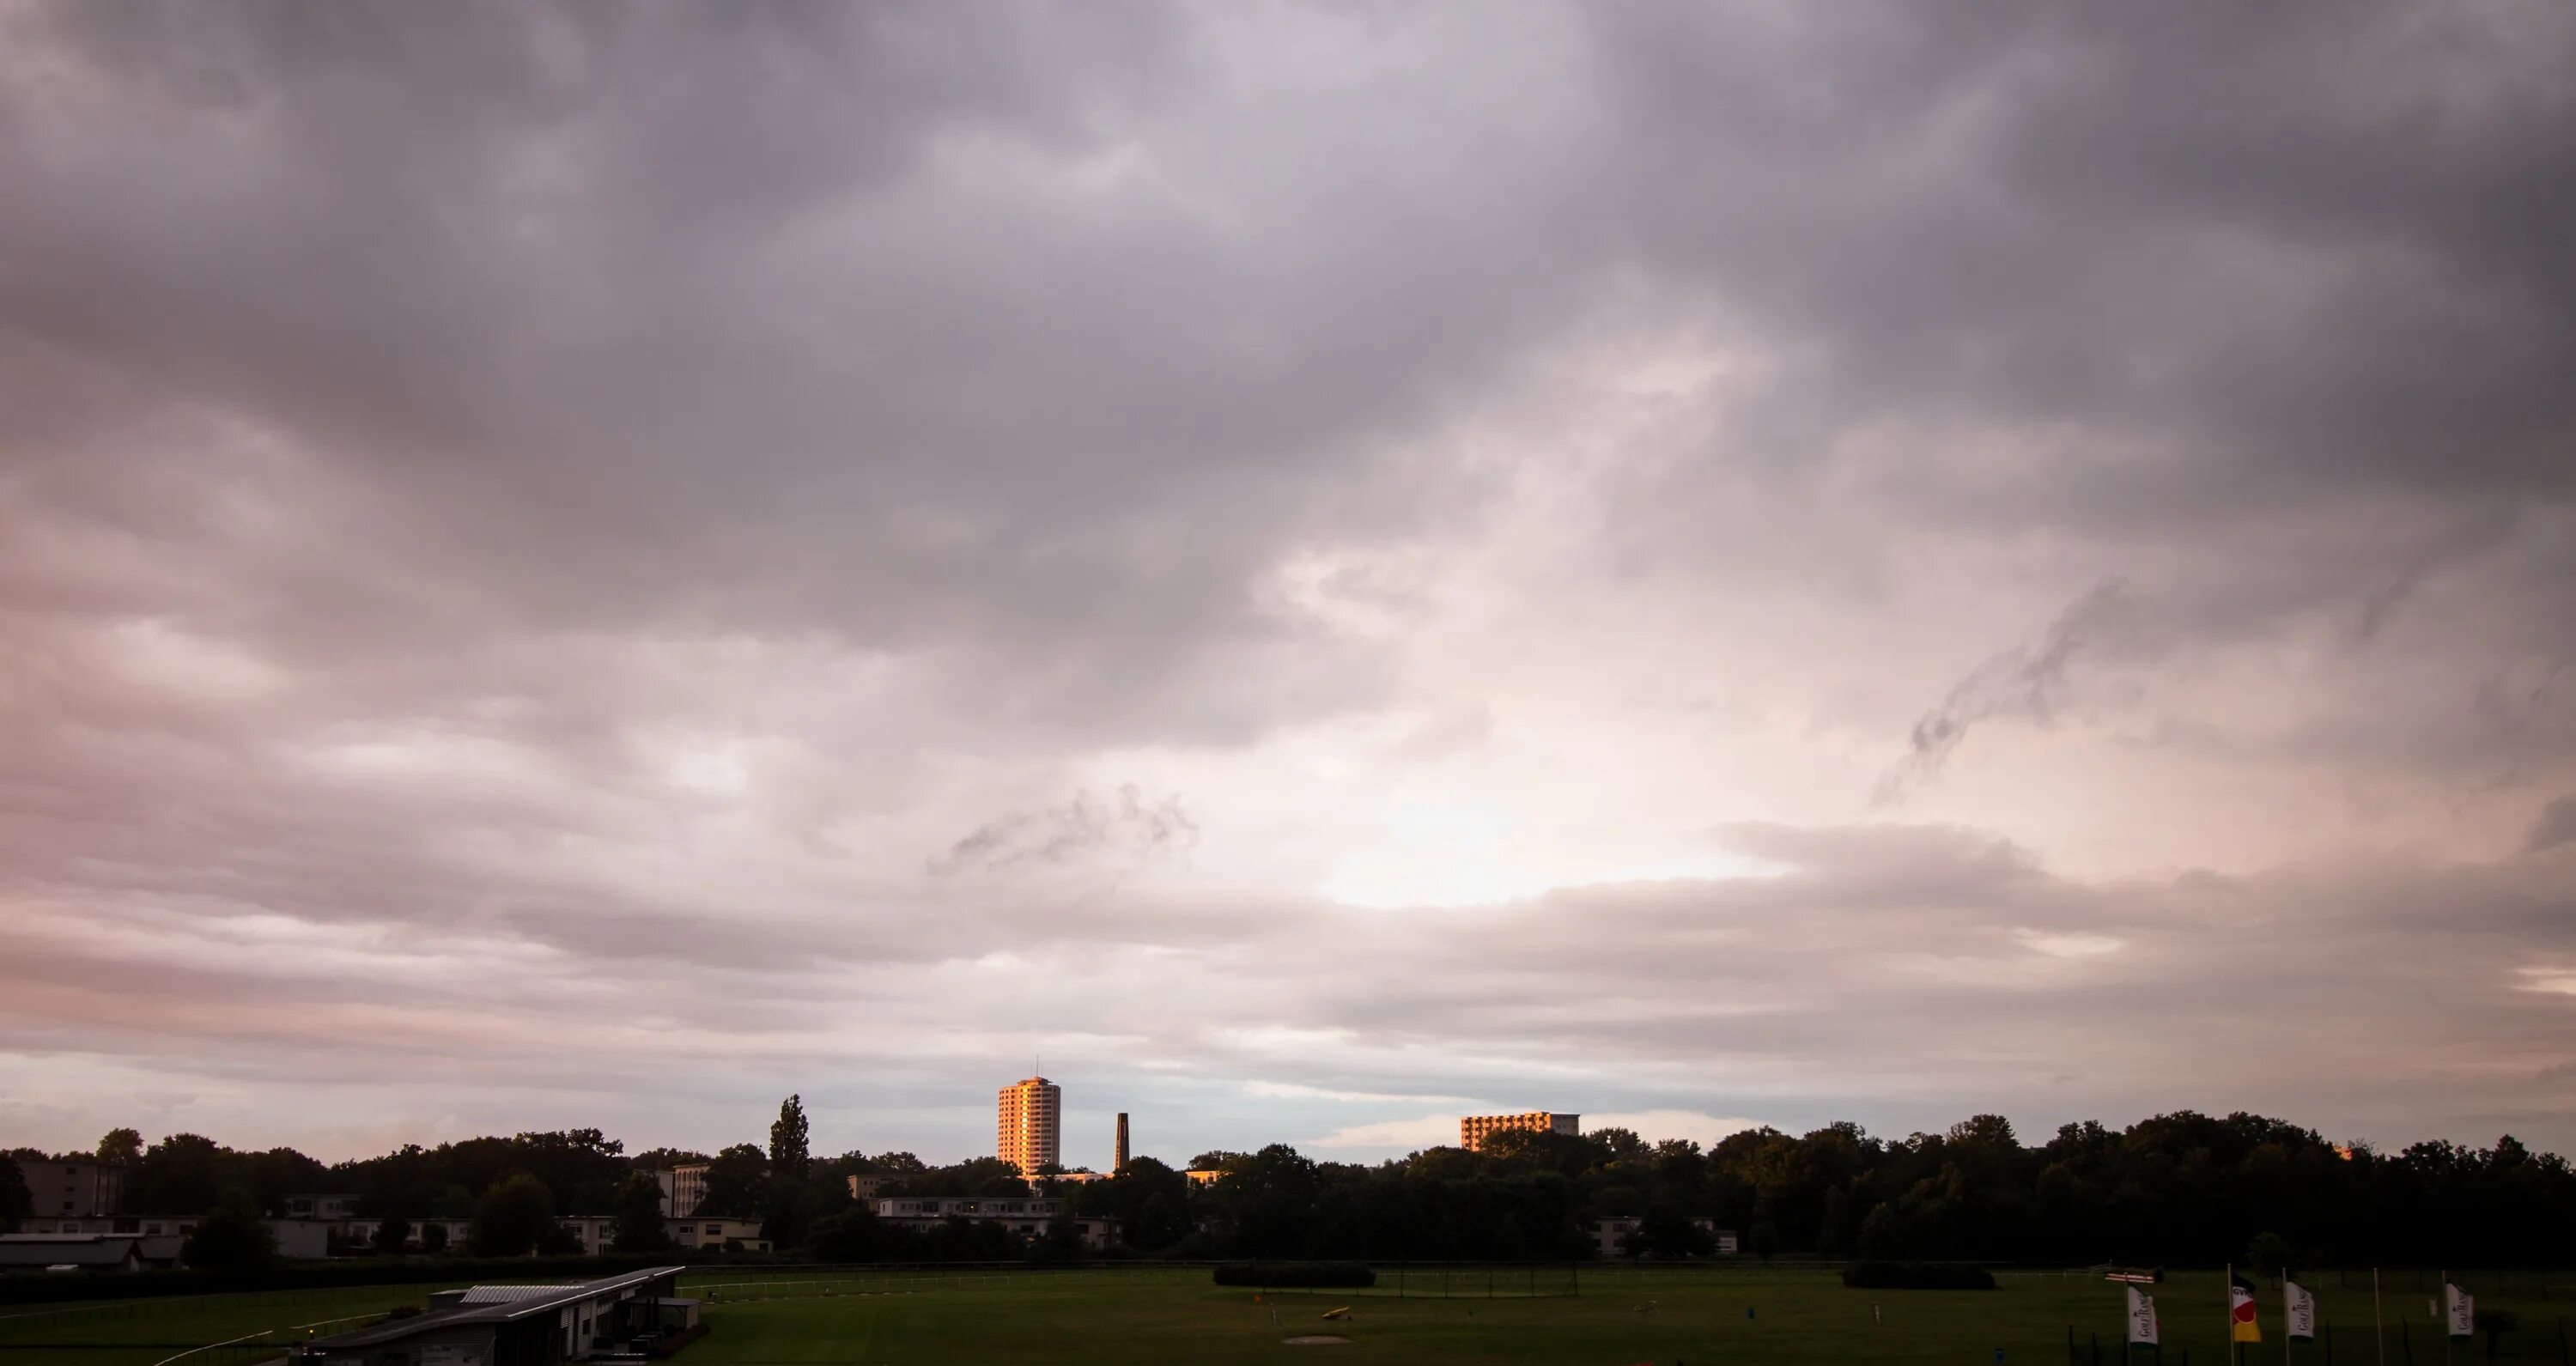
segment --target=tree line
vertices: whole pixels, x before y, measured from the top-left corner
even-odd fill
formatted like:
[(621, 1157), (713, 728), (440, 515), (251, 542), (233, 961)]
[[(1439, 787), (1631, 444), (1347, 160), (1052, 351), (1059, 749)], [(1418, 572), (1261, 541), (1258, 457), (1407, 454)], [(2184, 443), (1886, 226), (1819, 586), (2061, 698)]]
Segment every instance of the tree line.
[[(2067, 1264), (2288, 1260), (2319, 1264), (2560, 1265), (2572, 1255), (2550, 1234), (2576, 1220), (2576, 1177), (2565, 1160), (2505, 1137), (2483, 1150), (2436, 1140), (2388, 1154), (2260, 1115), (2174, 1112), (2117, 1129), (2086, 1121), (2027, 1146), (2002, 1116), (1979, 1115), (1939, 1132), (1884, 1139), (1844, 1122), (1794, 1136), (1764, 1127), (1733, 1134), (1712, 1147), (1609, 1128), (1582, 1135), (1505, 1132), (1479, 1152), (1438, 1146), (1378, 1164), (1315, 1161), (1286, 1146), (1200, 1154), (1189, 1167), (1221, 1175), (1203, 1184), (1164, 1162), (1140, 1157), (1109, 1179), (1074, 1184), (1041, 1171), (1034, 1191), (1065, 1198), (1067, 1215), (1118, 1219), (1132, 1253), (1204, 1257), (1442, 1259), (1576, 1258), (1594, 1254), (1590, 1221), (1616, 1216), (1640, 1222), (1622, 1253), (1661, 1259), (1713, 1252), (1702, 1218), (1738, 1234), (1744, 1253)], [(633, 1154), (595, 1129), (476, 1138), (327, 1166), (292, 1150), (236, 1151), (187, 1133), (146, 1146), (131, 1128), (111, 1132), (94, 1155), (126, 1163), (128, 1212), (231, 1217), (235, 1226), (282, 1213), (289, 1193), (354, 1193), (385, 1251), (402, 1249), (416, 1220), (471, 1220), (470, 1252), (492, 1256), (566, 1250), (559, 1215), (615, 1214), (620, 1252), (666, 1249), (657, 1171), (696, 1161), (710, 1166), (698, 1215), (757, 1219), (772, 1245), (829, 1260), (968, 1260), (1085, 1255), (1066, 1226), (1028, 1246), (995, 1226), (962, 1221), (921, 1230), (883, 1223), (848, 1192), (849, 1175), (879, 1175), (886, 1195), (1006, 1196), (1032, 1192), (1011, 1166), (988, 1156), (934, 1168), (906, 1151), (814, 1158), (800, 1097), (787, 1098), (765, 1144), (738, 1143), (711, 1155), (663, 1147)], [(0, 1159), (0, 1224), (27, 1214), (27, 1189), (14, 1161)]]

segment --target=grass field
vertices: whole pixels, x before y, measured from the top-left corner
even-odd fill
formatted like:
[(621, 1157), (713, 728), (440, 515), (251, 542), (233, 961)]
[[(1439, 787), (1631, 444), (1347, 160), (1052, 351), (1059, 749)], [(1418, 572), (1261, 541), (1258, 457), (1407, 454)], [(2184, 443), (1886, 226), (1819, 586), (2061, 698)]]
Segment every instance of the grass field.
[[(2004, 1273), (1997, 1292), (1846, 1291), (1830, 1272), (1741, 1268), (1650, 1271), (1584, 1267), (1575, 1296), (1512, 1297), (1509, 1270), (1496, 1276), (1487, 1300), (1483, 1272), (1462, 1270), (1447, 1280), (1448, 1299), (1415, 1297), (1441, 1283), (1414, 1271), (1406, 1299), (1381, 1291), (1265, 1293), (1213, 1285), (1206, 1269), (1131, 1268), (1018, 1273), (698, 1272), (682, 1288), (706, 1300), (711, 1333), (677, 1357), (680, 1366), (927, 1366), (928, 1362), (1205, 1363), (1300, 1361), (1443, 1363), (1987, 1363), (2064, 1363), (2072, 1324), (2080, 1360), (2089, 1362), (2087, 1334), (2099, 1335), (2103, 1359), (2122, 1361), (2119, 1288), (2080, 1274)], [(300, 1336), (300, 1326), (423, 1302), (426, 1286), (89, 1306), (0, 1317), (0, 1366), (159, 1366), (188, 1345)], [(2514, 1310), (2523, 1326), (2505, 1339), (2500, 1361), (2561, 1362), (2561, 1318), (2576, 1320), (2576, 1273), (2555, 1279), (2464, 1277), (2485, 1307)], [(2218, 1272), (2181, 1272), (2159, 1288), (2167, 1362), (2227, 1363)], [(2334, 1361), (2376, 1366), (2367, 1275), (2314, 1277)], [(2432, 1366), (2447, 1359), (2412, 1271), (2386, 1277), (2386, 1362)], [(2248, 1363), (2283, 1362), (2276, 1297), (2265, 1296), (2266, 1342), (2248, 1349)], [(246, 1366), (251, 1357), (233, 1349), (181, 1357), (173, 1366)], [(1315, 1332), (1347, 1336), (1347, 1345), (1289, 1346), (1282, 1339)], [(2328, 1362), (2323, 1342), (2292, 1349), (2291, 1363)], [(2485, 1361), (2484, 1342), (2452, 1349), (2455, 1366)], [(1352, 1319), (1325, 1323), (1322, 1311), (1349, 1303)], [(1548, 1282), (1521, 1272), (1523, 1291)]]
[[(241, 1339), (277, 1341), (303, 1337), (307, 1328), (325, 1334), (357, 1327), (398, 1305), (422, 1305), (433, 1286), (411, 1285), (332, 1290), (188, 1297), (0, 1310), (0, 1366), (52, 1366), (57, 1362), (84, 1366), (153, 1366), (183, 1351)], [(258, 1356), (243, 1350), (206, 1350), (186, 1357), (175, 1366), (241, 1366)]]
[[(814, 1281), (773, 1299), (720, 1301), (706, 1312), (713, 1331), (680, 1359), (692, 1366), (788, 1366), (805, 1363), (1068, 1362), (1269, 1362), (1285, 1360), (1439, 1363), (1833, 1362), (1978, 1363), (2062, 1363), (2071, 1324), (2082, 1352), (2099, 1333), (2105, 1358), (2120, 1361), (2123, 1300), (2118, 1287), (2087, 1276), (2006, 1272), (1997, 1292), (1847, 1291), (1831, 1272), (1738, 1270), (1655, 1272), (1585, 1268), (1576, 1298), (1416, 1299), (1326, 1291), (1264, 1294), (1211, 1285), (1206, 1271), (1063, 1272), (990, 1282), (865, 1280), (827, 1296)], [(2225, 1364), (2222, 1275), (2180, 1272), (2159, 1289), (2167, 1361)], [(2515, 1308), (2525, 1327), (2506, 1339), (2506, 1360), (2559, 1361), (2558, 1315), (2576, 1315), (2576, 1275), (2562, 1285), (2481, 1295), (2481, 1306)], [(2348, 1289), (2329, 1276), (2316, 1289), (2338, 1362), (2373, 1363), (2367, 1276)], [(2442, 1362), (2442, 1347), (2409, 1272), (2387, 1286), (2388, 1362), (2403, 1362), (2399, 1323), (2418, 1363)], [(2249, 1362), (2281, 1361), (2277, 1300), (2266, 1299), (2267, 1341), (2249, 1350)], [(1311, 1332), (1347, 1335), (1347, 1345), (1290, 1347), (1282, 1339)], [(2298, 1362), (2326, 1362), (2323, 1343), (2295, 1348)], [(1353, 1305), (1348, 1322), (1322, 1322), (1323, 1309)], [(2483, 1344), (2454, 1356), (2461, 1366), (2483, 1359)]]

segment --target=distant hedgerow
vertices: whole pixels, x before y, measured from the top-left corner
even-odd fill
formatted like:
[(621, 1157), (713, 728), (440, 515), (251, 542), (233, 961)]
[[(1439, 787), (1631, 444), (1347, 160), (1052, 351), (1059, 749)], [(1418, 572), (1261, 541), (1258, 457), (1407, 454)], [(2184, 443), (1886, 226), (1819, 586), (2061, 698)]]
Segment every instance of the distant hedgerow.
[(1224, 1262), (1213, 1269), (1214, 1283), (1221, 1285), (1267, 1288), (1341, 1288), (1374, 1286), (1376, 1273), (1364, 1263), (1353, 1261)]
[(1847, 1265), (1842, 1274), (1844, 1286), (1851, 1288), (1888, 1289), (1990, 1290), (1997, 1287), (1992, 1274), (1983, 1267), (1954, 1263), (1875, 1261), (1862, 1261)]

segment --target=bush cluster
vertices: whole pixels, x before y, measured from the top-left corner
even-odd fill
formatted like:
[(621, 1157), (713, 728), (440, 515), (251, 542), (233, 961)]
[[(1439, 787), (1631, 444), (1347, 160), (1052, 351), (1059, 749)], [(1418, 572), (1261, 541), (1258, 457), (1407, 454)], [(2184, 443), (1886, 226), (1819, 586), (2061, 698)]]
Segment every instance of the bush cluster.
[(1849, 1288), (1882, 1289), (1988, 1290), (1997, 1288), (1994, 1278), (1984, 1267), (1954, 1263), (1877, 1261), (1862, 1261), (1847, 1265), (1842, 1274), (1843, 1283)]
[(1221, 1285), (1266, 1288), (1363, 1288), (1375, 1285), (1375, 1273), (1366, 1263), (1351, 1261), (1224, 1262), (1213, 1269), (1214, 1283)]

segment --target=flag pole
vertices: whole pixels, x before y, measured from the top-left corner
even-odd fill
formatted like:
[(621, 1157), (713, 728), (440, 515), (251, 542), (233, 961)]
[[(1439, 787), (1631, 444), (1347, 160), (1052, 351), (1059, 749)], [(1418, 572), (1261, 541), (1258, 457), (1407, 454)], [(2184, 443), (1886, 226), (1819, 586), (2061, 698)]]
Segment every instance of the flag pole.
[(2242, 1366), (2243, 1356), (2243, 1347), (2236, 1339), (2234, 1328), (2234, 1279), (2232, 1261), (2223, 1267), (2225, 1301), (2228, 1308), (2225, 1319), (2230, 1360)]
[(2377, 1366), (2385, 1366), (2384, 1326), (2381, 1307), (2381, 1283), (2380, 1268), (2373, 1267), (2374, 1336), (2377, 1349)]
[(2444, 1346), (2444, 1364), (2449, 1366), (2452, 1352), (2450, 1335), (2448, 1331), (2452, 1290), (2448, 1277), (2447, 1269), (2443, 1269), (2440, 1276), (2441, 1294), (2441, 1321), (2439, 1325)]

